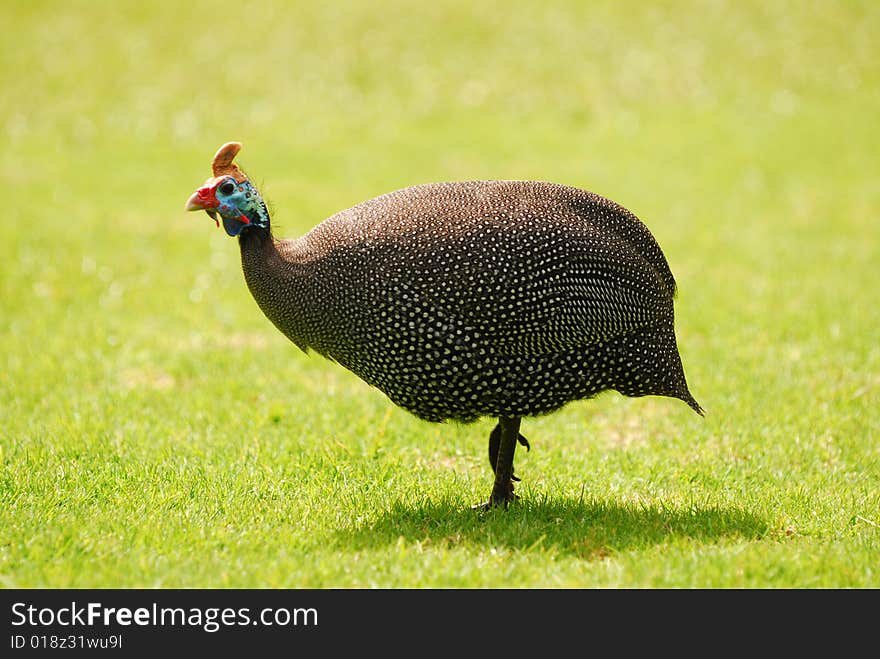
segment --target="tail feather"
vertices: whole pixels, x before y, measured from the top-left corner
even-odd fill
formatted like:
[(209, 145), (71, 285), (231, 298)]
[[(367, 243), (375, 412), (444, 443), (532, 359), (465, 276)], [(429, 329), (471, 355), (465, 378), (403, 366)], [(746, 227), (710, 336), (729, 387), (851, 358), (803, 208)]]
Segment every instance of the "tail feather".
[(680, 396), (679, 395), (680, 399), (687, 403), (694, 411), (702, 417), (705, 417), (705, 410), (701, 406), (694, 398), (687, 389), (684, 394)]

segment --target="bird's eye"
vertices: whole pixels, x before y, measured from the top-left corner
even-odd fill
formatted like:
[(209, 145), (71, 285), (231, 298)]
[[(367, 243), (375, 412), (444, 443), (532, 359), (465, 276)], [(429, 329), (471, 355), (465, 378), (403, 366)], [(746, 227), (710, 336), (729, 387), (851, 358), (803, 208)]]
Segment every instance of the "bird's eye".
[(220, 192), (225, 195), (229, 195), (233, 193), (235, 189), (235, 185), (232, 182), (228, 181), (222, 184), (219, 188)]

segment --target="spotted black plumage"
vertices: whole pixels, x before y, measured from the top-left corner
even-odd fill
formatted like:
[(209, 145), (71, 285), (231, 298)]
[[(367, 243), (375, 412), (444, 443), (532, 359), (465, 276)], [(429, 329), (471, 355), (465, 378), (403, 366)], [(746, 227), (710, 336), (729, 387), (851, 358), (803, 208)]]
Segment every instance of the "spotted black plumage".
[(702, 415), (702, 410), (688, 390), (675, 339), (673, 305), (677, 284), (657, 243), (644, 224), (622, 206), (593, 193), (552, 183), (528, 181), (477, 181), (420, 185), (385, 194), (333, 215), (297, 240), (275, 240), (261, 199), (238, 168), (234, 170), (256, 212), (236, 207), (253, 220), (240, 228), (229, 226), (222, 209), (233, 202), (217, 201), (228, 232), (239, 237), (246, 284), (263, 312), (294, 344), (334, 360), (386, 394), (396, 404), (425, 420), (470, 422), (487, 415), (499, 419), (496, 455), (511, 465), (493, 465), (497, 481), (489, 504), (505, 503), (512, 498), (512, 460), (522, 417), (549, 413), (574, 400), (589, 398), (610, 388), (628, 396), (659, 395), (681, 399)]

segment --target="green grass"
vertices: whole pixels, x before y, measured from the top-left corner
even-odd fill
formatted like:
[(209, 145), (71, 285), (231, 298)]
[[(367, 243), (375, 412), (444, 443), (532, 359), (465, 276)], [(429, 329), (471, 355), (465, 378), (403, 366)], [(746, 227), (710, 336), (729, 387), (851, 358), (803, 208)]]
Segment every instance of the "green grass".
[[(0, 585), (7, 587), (879, 587), (880, 544), (880, 220), (880, 10), (872, 2), (560, 3), (111, 3), (21, 1), (0, 6), (0, 175), (4, 192), (0, 272)], [(701, 420), (677, 400), (606, 395), (523, 424), (533, 450), (517, 452), (522, 501), (509, 511), (477, 516), (468, 506), (487, 497), (491, 485), (485, 450), (491, 420), (468, 426), (426, 424), (393, 407), (385, 397), (336, 365), (297, 352), (260, 313), (243, 283), (236, 245), (202, 215), (183, 213), (183, 201), (206, 178), (216, 146), (233, 138), (245, 144), (240, 160), (272, 201), (279, 235), (297, 236), (323, 218), (368, 197), (419, 182), (476, 178), (534, 178), (576, 185), (611, 197), (636, 212), (657, 236), (680, 283), (676, 328), (691, 389), (709, 413)]]

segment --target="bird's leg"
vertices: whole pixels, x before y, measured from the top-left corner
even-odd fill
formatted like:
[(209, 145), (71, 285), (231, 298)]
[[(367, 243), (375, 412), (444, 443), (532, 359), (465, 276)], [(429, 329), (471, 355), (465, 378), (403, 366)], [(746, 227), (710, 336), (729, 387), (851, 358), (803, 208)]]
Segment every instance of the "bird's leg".
[[(493, 429), (490, 434), (488, 449), (489, 461), (494, 475), (496, 468), (501, 437), (501, 426), (499, 421)], [(531, 446), (528, 441), (523, 435), (518, 433), (517, 441), (529, 451)], [(513, 474), (511, 477), (513, 481), (520, 481), (520, 479)]]
[[(493, 489), (489, 501), (476, 508), (485, 509), (501, 506), (505, 507), (516, 498), (513, 483), (513, 460), (517, 443), (521, 437), (519, 430), (521, 421), (520, 417), (506, 418), (502, 417), (490, 436), (490, 459), (495, 456), (495, 463), (493, 467), (495, 478)], [(522, 437), (523, 444), (528, 446), (528, 442)]]

